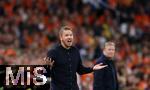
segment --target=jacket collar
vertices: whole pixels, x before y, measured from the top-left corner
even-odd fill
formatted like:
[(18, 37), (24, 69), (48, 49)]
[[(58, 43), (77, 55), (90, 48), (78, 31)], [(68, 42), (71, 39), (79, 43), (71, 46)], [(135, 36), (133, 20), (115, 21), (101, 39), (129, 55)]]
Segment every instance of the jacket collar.
[(72, 45), (69, 49), (64, 48), (61, 44), (57, 45), (62, 49), (66, 51), (68, 51), (72, 49)]

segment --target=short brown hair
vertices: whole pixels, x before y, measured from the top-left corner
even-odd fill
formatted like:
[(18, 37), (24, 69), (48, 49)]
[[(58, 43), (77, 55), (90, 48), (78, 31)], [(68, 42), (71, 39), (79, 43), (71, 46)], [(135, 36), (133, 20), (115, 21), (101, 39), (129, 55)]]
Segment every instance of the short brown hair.
[(60, 28), (59, 35), (60, 36), (61, 36), (63, 32), (64, 31), (68, 30), (72, 31), (72, 28), (69, 26), (63, 26)]
[(104, 47), (105, 48), (107, 46), (115, 46), (115, 43), (111, 41), (107, 41), (109, 42), (105, 42)]

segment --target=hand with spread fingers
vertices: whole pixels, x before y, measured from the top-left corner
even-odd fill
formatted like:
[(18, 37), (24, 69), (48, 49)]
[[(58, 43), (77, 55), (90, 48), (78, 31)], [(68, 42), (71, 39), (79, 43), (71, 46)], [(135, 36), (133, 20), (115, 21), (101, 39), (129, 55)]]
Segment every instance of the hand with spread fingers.
[(50, 68), (52, 68), (54, 63), (54, 59), (53, 61), (50, 57), (46, 57), (45, 56), (44, 61), (46, 65), (50, 65)]
[(97, 70), (102, 69), (106, 67), (107, 67), (107, 65), (103, 65), (101, 62), (100, 64), (96, 64), (93, 68), (93, 70)]

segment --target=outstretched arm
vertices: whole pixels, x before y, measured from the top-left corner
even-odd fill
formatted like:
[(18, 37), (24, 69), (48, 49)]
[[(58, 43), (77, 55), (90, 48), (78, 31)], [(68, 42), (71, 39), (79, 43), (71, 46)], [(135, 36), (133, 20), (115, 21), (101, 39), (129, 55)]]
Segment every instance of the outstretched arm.
[(93, 70), (97, 70), (102, 69), (106, 67), (108, 66), (106, 65), (102, 65), (102, 63), (94, 65), (93, 67), (87, 67), (83, 66), (80, 55), (79, 53), (79, 60), (78, 67), (77, 71), (80, 75), (92, 72)]
[(106, 67), (107, 67), (107, 65), (103, 65), (103, 63), (98, 64), (94, 65), (93, 70), (97, 70), (102, 69)]

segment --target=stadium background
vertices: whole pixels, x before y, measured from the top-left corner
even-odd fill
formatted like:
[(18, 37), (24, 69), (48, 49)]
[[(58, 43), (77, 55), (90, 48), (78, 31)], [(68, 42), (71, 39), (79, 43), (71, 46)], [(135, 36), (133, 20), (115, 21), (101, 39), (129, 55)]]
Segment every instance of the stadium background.
[[(0, 0), (0, 65), (11, 64), (28, 64), (33, 65), (40, 64), (41, 60), (46, 54), (49, 48), (58, 43), (58, 33), (60, 26), (65, 25), (70, 25), (74, 29), (76, 46), (79, 48), (80, 52), (83, 62), (86, 66), (92, 66), (101, 53), (101, 49), (103, 46), (105, 41), (112, 40), (116, 42), (117, 46), (117, 51), (115, 57), (116, 68), (117, 67), (120, 90), (150, 90), (150, 37), (149, 39), (150, 31), (150, 0)], [(91, 74), (84, 75), (78, 78), (79, 85), (82, 90), (92, 90), (93, 77), (91, 72)]]

